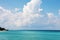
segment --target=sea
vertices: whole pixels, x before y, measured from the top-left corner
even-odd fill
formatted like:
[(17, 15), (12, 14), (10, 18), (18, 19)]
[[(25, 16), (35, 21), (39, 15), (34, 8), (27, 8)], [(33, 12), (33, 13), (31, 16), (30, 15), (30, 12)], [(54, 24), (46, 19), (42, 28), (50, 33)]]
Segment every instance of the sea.
[(56, 30), (11, 30), (7, 31), (0, 31), (0, 40), (60, 40), (60, 31)]

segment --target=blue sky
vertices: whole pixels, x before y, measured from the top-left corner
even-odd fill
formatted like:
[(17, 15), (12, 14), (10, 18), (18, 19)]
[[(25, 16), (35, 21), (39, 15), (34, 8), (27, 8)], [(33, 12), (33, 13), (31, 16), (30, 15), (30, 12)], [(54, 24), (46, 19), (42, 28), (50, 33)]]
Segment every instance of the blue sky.
[(56, 14), (57, 14), (58, 10), (60, 9), (60, 5), (58, 4), (60, 4), (60, 0), (41, 0), (43, 1), (42, 6), (42, 7), (44, 10), (44, 12), (52, 12)]
[[(5, 1), (1, 0), (0, 1), (0, 6), (5, 7), (3, 8), (9, 9), (16, 8), (16, 7), (21, 9), (22, 11), (23, 6), (28, 2), (31, 0), (3, 0)], [(59, 7), (60, 1), (60, 0), (42, 0), (41, 8), (45, 9), (44, 10), (44, 12), (52, 12), (57, 13), (57, 10), (59, 10), (60, 6)]]
[(2, 6), (8, 9), (17, 8), (15, 7), (20, 8), (22, 9), (25, 4), (31, 0), (26, 0), (28, 1), (24, 0), (25, 1), (21, 0), (0, 0), (0, 6)]
[(49, 30), (47, 29), (52, 30), (60, 30), (60, 24), (59, 26), (60, 22), (59, 19), (60, 21), (60, 0), (0, 0), (0, 26), (8, 29), (13, 30), (13, 29), (16, 30), (26, 29), (27, 31), (27, 29), (34, 30)]

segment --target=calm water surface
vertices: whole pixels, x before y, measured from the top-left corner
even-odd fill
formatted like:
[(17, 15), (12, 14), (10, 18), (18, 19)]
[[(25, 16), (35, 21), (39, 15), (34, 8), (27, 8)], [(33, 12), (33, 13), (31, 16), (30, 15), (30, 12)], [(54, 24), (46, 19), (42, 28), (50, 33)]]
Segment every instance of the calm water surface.
[(60, 32), (56, 32), (52, 31), (54, 32), (48, 31), (6, 31), (4, 32), (0, 32), (0, 40), (60, 40)]

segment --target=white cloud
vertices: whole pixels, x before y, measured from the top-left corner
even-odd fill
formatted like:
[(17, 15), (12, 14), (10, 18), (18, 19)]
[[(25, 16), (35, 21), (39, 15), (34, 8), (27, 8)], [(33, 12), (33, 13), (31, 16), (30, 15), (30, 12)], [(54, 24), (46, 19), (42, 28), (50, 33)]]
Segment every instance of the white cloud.
[(31, 0), (31, 2), (28, 2), (26, 6), (25, 4), (23, 10), (24, 13), (29, 13), (27, 12), (31, 13), (35, 13), (38, 12), (39, 8), (40, 8), (41, 0)]
[(42, 9), (38, 9), (39, 12), (44, 10)]
[(15, 11), (19, 11), (20, 9), (19, 8), (15, 8)]
[[(60, 28), (60, 24), (59, 26), (60, 22), (60, 15), (54, 15), (54, 13), (47, 13), (48, 17), (48, 24), (51, 25), (52, 29), (56, 30), (54, 29), (59, 30)], [(52, 25), (53, 25), (53, 26), (52, 27)]]
[[(14, 30), (22, 28), (23, 26), (26, 26), (31, 24), (36, 23), (37, 26), (39, 25), (39, 26), (47, 26), (47, 25), (50, 25), (51, 27), (48, 26), (48, 27), (46, 27), (46, 29), (49, 29), (49, 28), (59, 29), (60, 28), (60, 15), (58, 15), (56, 16), (56, 15), (54, 15), (55, 14), (50, 12), (50, 13), (46, 13), (46, 15), (44, 14), (43, 16), (40, 12), (44, 10), (40, 8), (41, 3), (43, 2), (41, 0), (32, 0), (25, 5), (24, 5), (24, 7), (23, 7), (23, 12), (16, 12), (20, 10), (19, 8), (15, 8), (14, 11), (8, 10), (0, 6), (0, 25), (1, 27), (4, 27), (9, 29), (14, 29)], [(60, 10), (59, 10), (59, 14), (60, 14)], [(52, 25), (55, 27), (52, 27)], [(37, 24), (39, 24), (37, 25)], [(34, 29), (32, 28), (32, 29)], [(35, 27), (34, 27), (35, 28)], [(44, 28), (43, 28), (44, 29)]]
[(48, 17), (50, 18), (54, 17), (54, 14), (52, 13), (47, 13)]
[[(19, 9), (18, 8), (15, 8), (15, 11), (16, 13), (12, 12), (11, 10), (8, 10), (2, 7), (0, 7), (0, 26), (8, 28), (8, 29), (17, 29), (23, 26), (29, 25), (28, 24), (32, 24), (36, 18), (37, 19), (38, 17), (40, 17), (40, 14), (38, 13), (40, 10), (39, 9), (40, 8), (41, 0), (32, 0), (25, 5), (24, 5), (23, 12), (17, 12)], [(39, 11), (38, 10), (39, 10)], [(14, 26), (14, 27), (13, 27)], [(16, 26), (16, 27), (15, 27)]]

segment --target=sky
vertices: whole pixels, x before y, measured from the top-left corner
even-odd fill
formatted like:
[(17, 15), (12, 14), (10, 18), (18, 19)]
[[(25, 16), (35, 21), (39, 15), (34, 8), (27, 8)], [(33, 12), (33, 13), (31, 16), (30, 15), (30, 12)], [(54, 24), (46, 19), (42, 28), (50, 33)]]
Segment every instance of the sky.
[(11, 30), (60, 30), (60, 0), (0, 0), (0, 27), (1, 27)]

